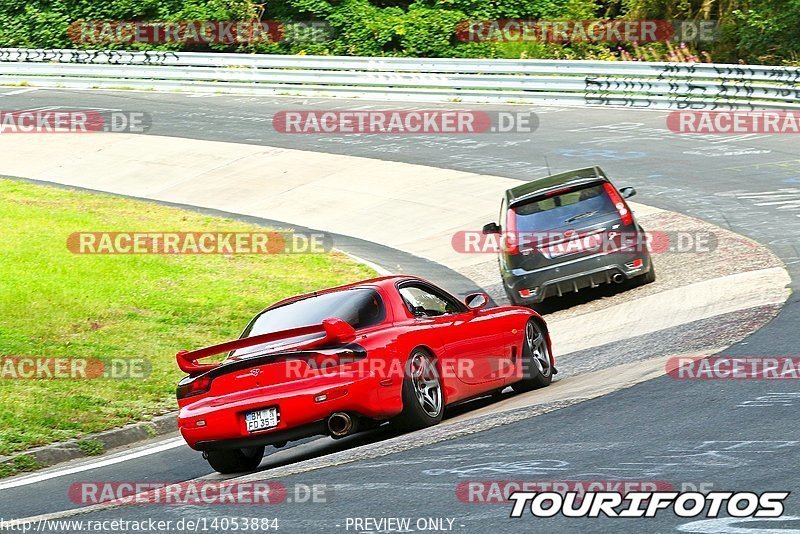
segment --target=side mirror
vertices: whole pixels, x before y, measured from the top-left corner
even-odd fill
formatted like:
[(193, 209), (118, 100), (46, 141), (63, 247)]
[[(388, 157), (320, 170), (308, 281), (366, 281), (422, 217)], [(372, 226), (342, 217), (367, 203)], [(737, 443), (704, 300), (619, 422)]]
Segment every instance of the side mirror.
[(621, 196), (626, 199), (636, 195), (636, 191), (635, 188), (631, 187), (625, 187), (620, 189)]
[(489, 300), (487, 293), (475, 293), (468, 295), (465, 299), (465, 303), (468, 308), (476, 312), (484, 307), (488, 304)]
[(497, 234), (501, 233), (501, 228), (497, 223), (492, 222), (487, 224), (483, 226), (482, 233), (485, 235), (493, 234)]

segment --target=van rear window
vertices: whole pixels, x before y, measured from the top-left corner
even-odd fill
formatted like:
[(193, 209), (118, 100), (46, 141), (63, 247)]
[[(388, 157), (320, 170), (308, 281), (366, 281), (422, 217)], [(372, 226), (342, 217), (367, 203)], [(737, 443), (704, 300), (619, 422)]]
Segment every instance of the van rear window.
[(515, 207), (517, 232), (529, 232), (553, 229), (569, 225), (584, 217), (590, 217), (596, 214), (603, 214), (616, 211), (612, 202), (605, 190), (602, 183), (599, 184), (572, 190), (548, 197), (542, 197)]

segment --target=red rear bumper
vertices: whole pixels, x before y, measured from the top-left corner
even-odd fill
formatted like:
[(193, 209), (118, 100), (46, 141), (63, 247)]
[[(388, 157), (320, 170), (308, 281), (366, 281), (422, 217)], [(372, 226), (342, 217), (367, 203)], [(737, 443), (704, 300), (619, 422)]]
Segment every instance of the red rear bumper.
[[(329, 376), (319, 376), (219, 395), (214, 395), (214, 390), (181, 409), (178, 420), (179, 430), (191, 448), (199, 450), (240, 447), (283, 442), (325, 432), (324, 421), (334, 412), (346, 412), (377, 420), (384, 420), (399, 414), (402, 408), (400, 379), (387, 384), (371, 373), (344, 372)], [(267, 430), (247, 432), (244, 413), (251, 411), (275, 406), (280, 414), (278, 426)], [(318, 399), (326, 394), (327, 400)]]

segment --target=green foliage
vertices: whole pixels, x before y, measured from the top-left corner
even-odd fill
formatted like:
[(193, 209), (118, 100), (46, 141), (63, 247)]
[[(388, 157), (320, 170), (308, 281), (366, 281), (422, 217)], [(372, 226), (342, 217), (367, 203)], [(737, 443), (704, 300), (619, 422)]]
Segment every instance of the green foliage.
[(800, 58), (800, 41), (796, 37), (800, 21), (800, 0), (602, 0), (277, 0), (262, 3), (258, 0), (88, 0), (4, 0), (0, 5), (0, 46), (56, 48), (60, 47), (99, 48), (95, 45), (72, 42), (67, 33), (70, 23), (81, 20), (213, 20), (228, 21), (277, 20), (285, 23), (314, 21), (330, 26), (329, 36), (322, 40), (285, 40), (275, 43), (197, 44), (108, 44), (101, 48), (164, 49), (169, 50), (246, 52), (250, 53), (440, 57), (534, 58), (598, 59), (667, 57), (670, 53), (665, 44), (656, 44), (642, 56), (628, 44), (621, 50), (614, 44), (490, 43), (461, 42), (455, 36), (459, 22), (470, 20), (505, 19), (586, 20), (605, 18), (633, 19), (718, 20), (722, 31), (714, 42), (690, 43), (688, 57), (720, 62), (773, 63), (796, 63)]
[(6, 463), (0, 464), (0, 478), (11, 476), (23, 472), (32, 471), (43, 467), (34, 458), (26, 454), (19, 454)]
[(77, 442), (77, 446), (79, 450), (88, 456), (92, 456), (101, 455), (104, 451), (105, 447), (103, 443), (98, 440), (94, 439), (84, 439)]
[(772, 64), (796, 63), (800, 57), (800, 41), (797, 37), (800, 24), (800, 0), (678, 0), (621, 0), (624, 14), (629, 18), (701, 20), (715, 20), (720, 22), (720, 34), (714, 42), (706, 44), (708, 53), (714, 61), (735, 63)]
[(731, 14), (733, 19), (728, 28), (728, 34), (733, 36), (736, 47), (736, 54), (746, 62), (761, 63), (797, 63), (800, 59), (800, 40), (797, 35), (800, 28), (800, 0), (761, 0), (757, 9), (753, 7), (734, 10)]
[(398, 52), (400, 46), (401, 36), (404, 32), (403, 19), (403, 10), (398, 7), (379, 8), (367, 0), (342, 0), (335, 11), (326, 19), (339, 37), (331, 52), (335, 54), (379, 56)]

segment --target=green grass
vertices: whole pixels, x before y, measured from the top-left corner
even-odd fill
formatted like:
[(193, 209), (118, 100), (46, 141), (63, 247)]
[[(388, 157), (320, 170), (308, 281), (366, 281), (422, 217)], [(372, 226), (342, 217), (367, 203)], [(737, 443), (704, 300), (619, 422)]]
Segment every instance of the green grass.
[(104, 445), (101, 441), (94, 439), (85, 439), (77, 441), (77, 445), (78, 449), (86, 455), (89, 456), (101, 455), (104, 451)]
[(72, 438), (142, 420), (176, 409), (173, 388), (182, 375), (173, 358), (177, 350), (196, 348), (236, 338), (251, 317), (267, 305), (286, 296), (370, 277), (374, 272), (341, 254), (224, 256), (220, 255), (75, 255), (66, 248), (67, 236), (76, 231), (251, 231), (263, 228), (240, 222), (118, 197), (39, 186), (0, 178), (0, 356), (115, 358), (146, 358), (153, 368), (147, 379), (41, 380), (0, 380), (0, 455), (48, 443)]
[(30, 455), (20, 454), (8, 462), (0, 465), (0, 478), (6, 477), (21, 473), (35, 470), (44, 467), (31, 457)]

